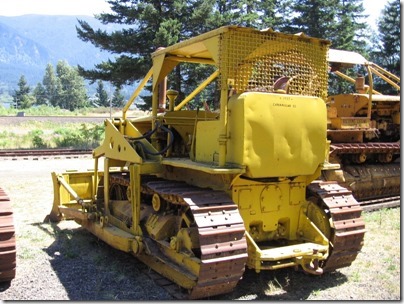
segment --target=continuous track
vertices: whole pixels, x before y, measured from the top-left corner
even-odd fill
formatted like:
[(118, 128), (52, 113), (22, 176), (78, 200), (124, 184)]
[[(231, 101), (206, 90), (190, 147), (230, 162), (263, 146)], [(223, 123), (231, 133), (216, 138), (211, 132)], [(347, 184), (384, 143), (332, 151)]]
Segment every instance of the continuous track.
[(241, 217), (236, 206), (225, 192), (198, 188), (182, 182), (175, 182), (160, 180), (156, 181), (151, 181), (143, 184), (143, 191), (147, 193), (157, 193), (164, 199), (170, 203), (180, 205), (191, 212), (194, 222), (190, 228), (196, 228), (198, 232), (200, 248), (196, 248), (200, 259), (200, 269), (196, 284), (189, 293), (189, 298), (204, 298), (215, 295), (231, 292), (235, 287), (243, 275), (247, 258), (247, 245), (244, 233), (245, 228)]
[[(147, 265), (152, 257), (154, 267), (160, 263), (161, 267), (153, 270), (161, 273), (166, 265), (170, 265), (170, 272), (177, 272), (177, 278), (182, 276), (187, 280), (194, 281), (192, 288), (186, 290), (154, 272), (149, 273), (149, 276), (170, 293), (175, 299), (198, 299), (231, 292), (242, 277), (247, 259), (247, 242), (244, 234), (245, 228), (237, 207), (225, 192), (208, 189), (203, 189), (181, 182), (165, 180), (146, 176), (142, 182), (142, 193), (148, 197), (158, 194), (164, 201), (177, 207), (181, 219), (188, 225), (186, 230), (195, 232), (188, 235), (192, 240), (192, 244), (197, 246), (193, 248), (184, 248), (180, 250), (186, 256), (190, 254), (199, 260), (200, 267), (198, 275), (191, 274), (181, 265), (176, 264), (164, 254), (171, 246), (164, 240), (157, 240), (150, 236), (143, 238), (149, 254), (139, 256)], [(110, 183), (127, 187), (129, 183), (128, 177), (117, 174), (110, 177)], [(193, 250), (187, 254), (187, 250)], [(147, 227), (141, 229), (146, 231)]]
[[(366, 211), (379, 209), (384, 207), (395, 207), (400, 205), (401, 184), (400, 163), (400, 142), (372, 142), (368, 143), (335, 143), (330, 145), (330, 161), (340, 163), (343, 171), (345, 180), (340, 182), (341, 185), (350, 189), (353, 193), (355, 199), (359, 201)], [(324, 180), (328, 180), (325, 174)]]
[(311, 193), (318, 198), (318, 203), (326, 212), (333, 222), (330, 240), (330, 256), (322, 267), (325, 273), (340, 268), (348, 266), (355, 260), (363, 245), (365, 230), (365, 223), (361, 216), (362, 208), (354, 198), (352, 192), (334, 182), (320, 182), (316, 183), (312, 183), (308, 188)]
[(7, 195), (4, 190), (0, 188), (0, 282), (6, 282), (11, 281), (15, 277), (16, 271), (16, 250), (15, 231), (13, 219), (13, 213), (11, 203)]
[[(155, 179), (142, 183), (142, 193), (149, 195), (157, 194), (165, 200), (175, 205), (180, 205), (191, 210), (194, 221), (194, 227), (198, 228), (201, 268), (199, 275), (195, 279), (196, 284), (186, 296), (178, 286), (153, 271), (147, 274), (176, 299), (193, 298), (203, 298), (229, 292), (233, 290), (242, 276), (244, 271), (245, 260), (247, 256), (245, 240), (243, 236), (244, 226), (236, 207), (225, 192), (202, 189), (180, 182)], [(350, 265), (355, 259), (363, 246), (365, 230), (365, 223), (361, 216), (362, 208), (352, 195), (351, 191), (332, 182), (320, 182), (310, 186), (309, 190), (318, 198), (318, 203), (326, 212), (333, 222), (330, 241), (330, 256), (321, 267), (327, 272)], [(129, 180), (118, 175), (111, 177), (111, 182), (127, 186)], [(168, 262), (160, 252), (153, 252), (154, 256), (161, 260), (162, 264)], [(163, 248), (164, 244), (160, 244), (154, 248)], [(226, 220), (233, 216), (231, 221)]]

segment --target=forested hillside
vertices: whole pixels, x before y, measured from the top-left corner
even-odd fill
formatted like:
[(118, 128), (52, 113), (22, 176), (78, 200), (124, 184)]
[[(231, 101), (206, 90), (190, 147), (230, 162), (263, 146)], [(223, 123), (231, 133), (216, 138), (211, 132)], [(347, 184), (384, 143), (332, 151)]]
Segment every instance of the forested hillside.
[(16, 88), (20, 76), (24, 74), (29, 84), (33, 86), (42, 80), (46, 66), (49, 63), (56, 65), (59, 60), (65, 60), (69, 65), (74, 66), (78, 64), (89, 68), (95, 64), (105, 60), (109, 57), (113, 57), (107, 52), (104, 52), (90, 44), (84, 42), (77, 37), (76, 27), (78, 23), (77, 19), (84, 20), (95, 27), (112, 28), (112, 26), (102, 26), (100, 22), (93, 17), (85, 16), (24, 15), (20, 16), (10, 17), (0, 16), (0, 90), (5, 91)]

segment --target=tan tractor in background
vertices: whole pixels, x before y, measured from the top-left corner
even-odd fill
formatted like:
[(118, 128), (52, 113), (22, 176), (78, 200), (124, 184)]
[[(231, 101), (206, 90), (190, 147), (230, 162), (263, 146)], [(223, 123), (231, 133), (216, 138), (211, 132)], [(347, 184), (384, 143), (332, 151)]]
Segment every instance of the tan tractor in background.
[[(355, 198), (363, 205), (369, 205), (376, 202), (383, 202), (385, 207), (400, 204), (400, 104), (400, 78), (373, 63), (368, 61), (358, 53), (331, 49), (329, 53), (329, 61), (331, 72), (338, 76), (341, 82), (351, 84), (352, 92), (348, 94), (329, 95), (327, 101), (328, 125), (327, 138), (331, 140), (330, 155), (330, 162), (340, 164), (341, 169), (323, 171), (323, 179), (335, 181), (351, 190)], [(398, 95), (387, 95), (374, 90), (374, 82), (377, 78), (382, 83), (387, 84), (396, 91)], [(365, 73), (367, 82), (365, 83)]]

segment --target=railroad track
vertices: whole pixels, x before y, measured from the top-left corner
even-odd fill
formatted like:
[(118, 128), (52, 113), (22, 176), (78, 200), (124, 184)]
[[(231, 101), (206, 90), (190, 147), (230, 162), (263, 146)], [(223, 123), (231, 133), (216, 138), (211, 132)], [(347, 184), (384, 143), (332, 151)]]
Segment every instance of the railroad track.
[(19, 150), (13, 149), (7, 149), (3, 150), (0, 150), (0, 160), (14, 160), (29, 159), (34, 160), (38, 159), (67, 158), (91, 157), (92, 153), (92, 149), (23, 149)]
[(401, 196), (394, 196), (392, 197), (388, 197), (384, 198), (374, 199), (364, 201), (360, 201), (359, 203), (364, 211), (372, 211), (381, 209), (385, 208), (389, 208), (400, 207), (401, 203)]

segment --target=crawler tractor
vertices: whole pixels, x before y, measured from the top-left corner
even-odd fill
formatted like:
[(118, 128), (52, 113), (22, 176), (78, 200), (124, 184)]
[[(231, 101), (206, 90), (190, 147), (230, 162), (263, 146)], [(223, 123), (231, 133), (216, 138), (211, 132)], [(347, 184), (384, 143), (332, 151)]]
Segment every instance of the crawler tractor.
[[(334, 182), (317, 181), (322, 171), (339, 167), (328, 162), (327, 119), (326, 105), (328, 73), (327, 55), (330, 42), (302, 35), (292, 35), (233, 26), (220, 28), (156, 51), (152, 55), (153, 65), (123, 109), (121, 118), (106, 119), (105, 124), (105, 140), (93, 151), (94, 167), (92, 171), (52, 173), (54, 185), (54, 201), (50, 220), (72, 219), (115, 248), (132, 254), (155, 271), (175, 283), (190, 299), (203, 298), (231, 292), (242, 277), (246, 266), (258, 272), (291, 267), (315, 276), (350, 265), (355, 259), (363, 244), (365, 229), (360, 206), (350, 191)], [(179, 68), (192, 64), (211, 67), (212, 73), (195, 88), (171, 88), (169, 80), (181, 74)], [(152, 113), (144, 117), (130, 119), (127, 115), (129, 108), (148, 84), (152, 87)], [(191, 107), (201, 100), (201, 109)], [(204, 100), (214, 87), (212, 96)], [(181, 98), (181, 90), (189, 93)], [(216, 109), (214, 96), (218, 96)]]
[[(341, 168), (337, 170), (328, 170), (323, 172), (323, 179), (338, 181), (340, 185), (347, 187), (352, 191), (355, 198), (360, 201), (383, 201), (389, 205), (388, 199), (400, 201), (400, 78), (373, 63), (368, 61), (358, 53), (331, 49), (329, 53), (330, 72), (338, 76), (341, 81), (350, 84), (351, 93), (345, 94), (329, 95), (327, 101), (328, 119), (328, 138), (331, 142), (330, 155), (330, 162), (340, 164)], [(377, 80), (398, 94), (396, 95), (386, 95), (374, 90), (374, 84)], [(367, 85), (364, 81), (367, 73)]]

